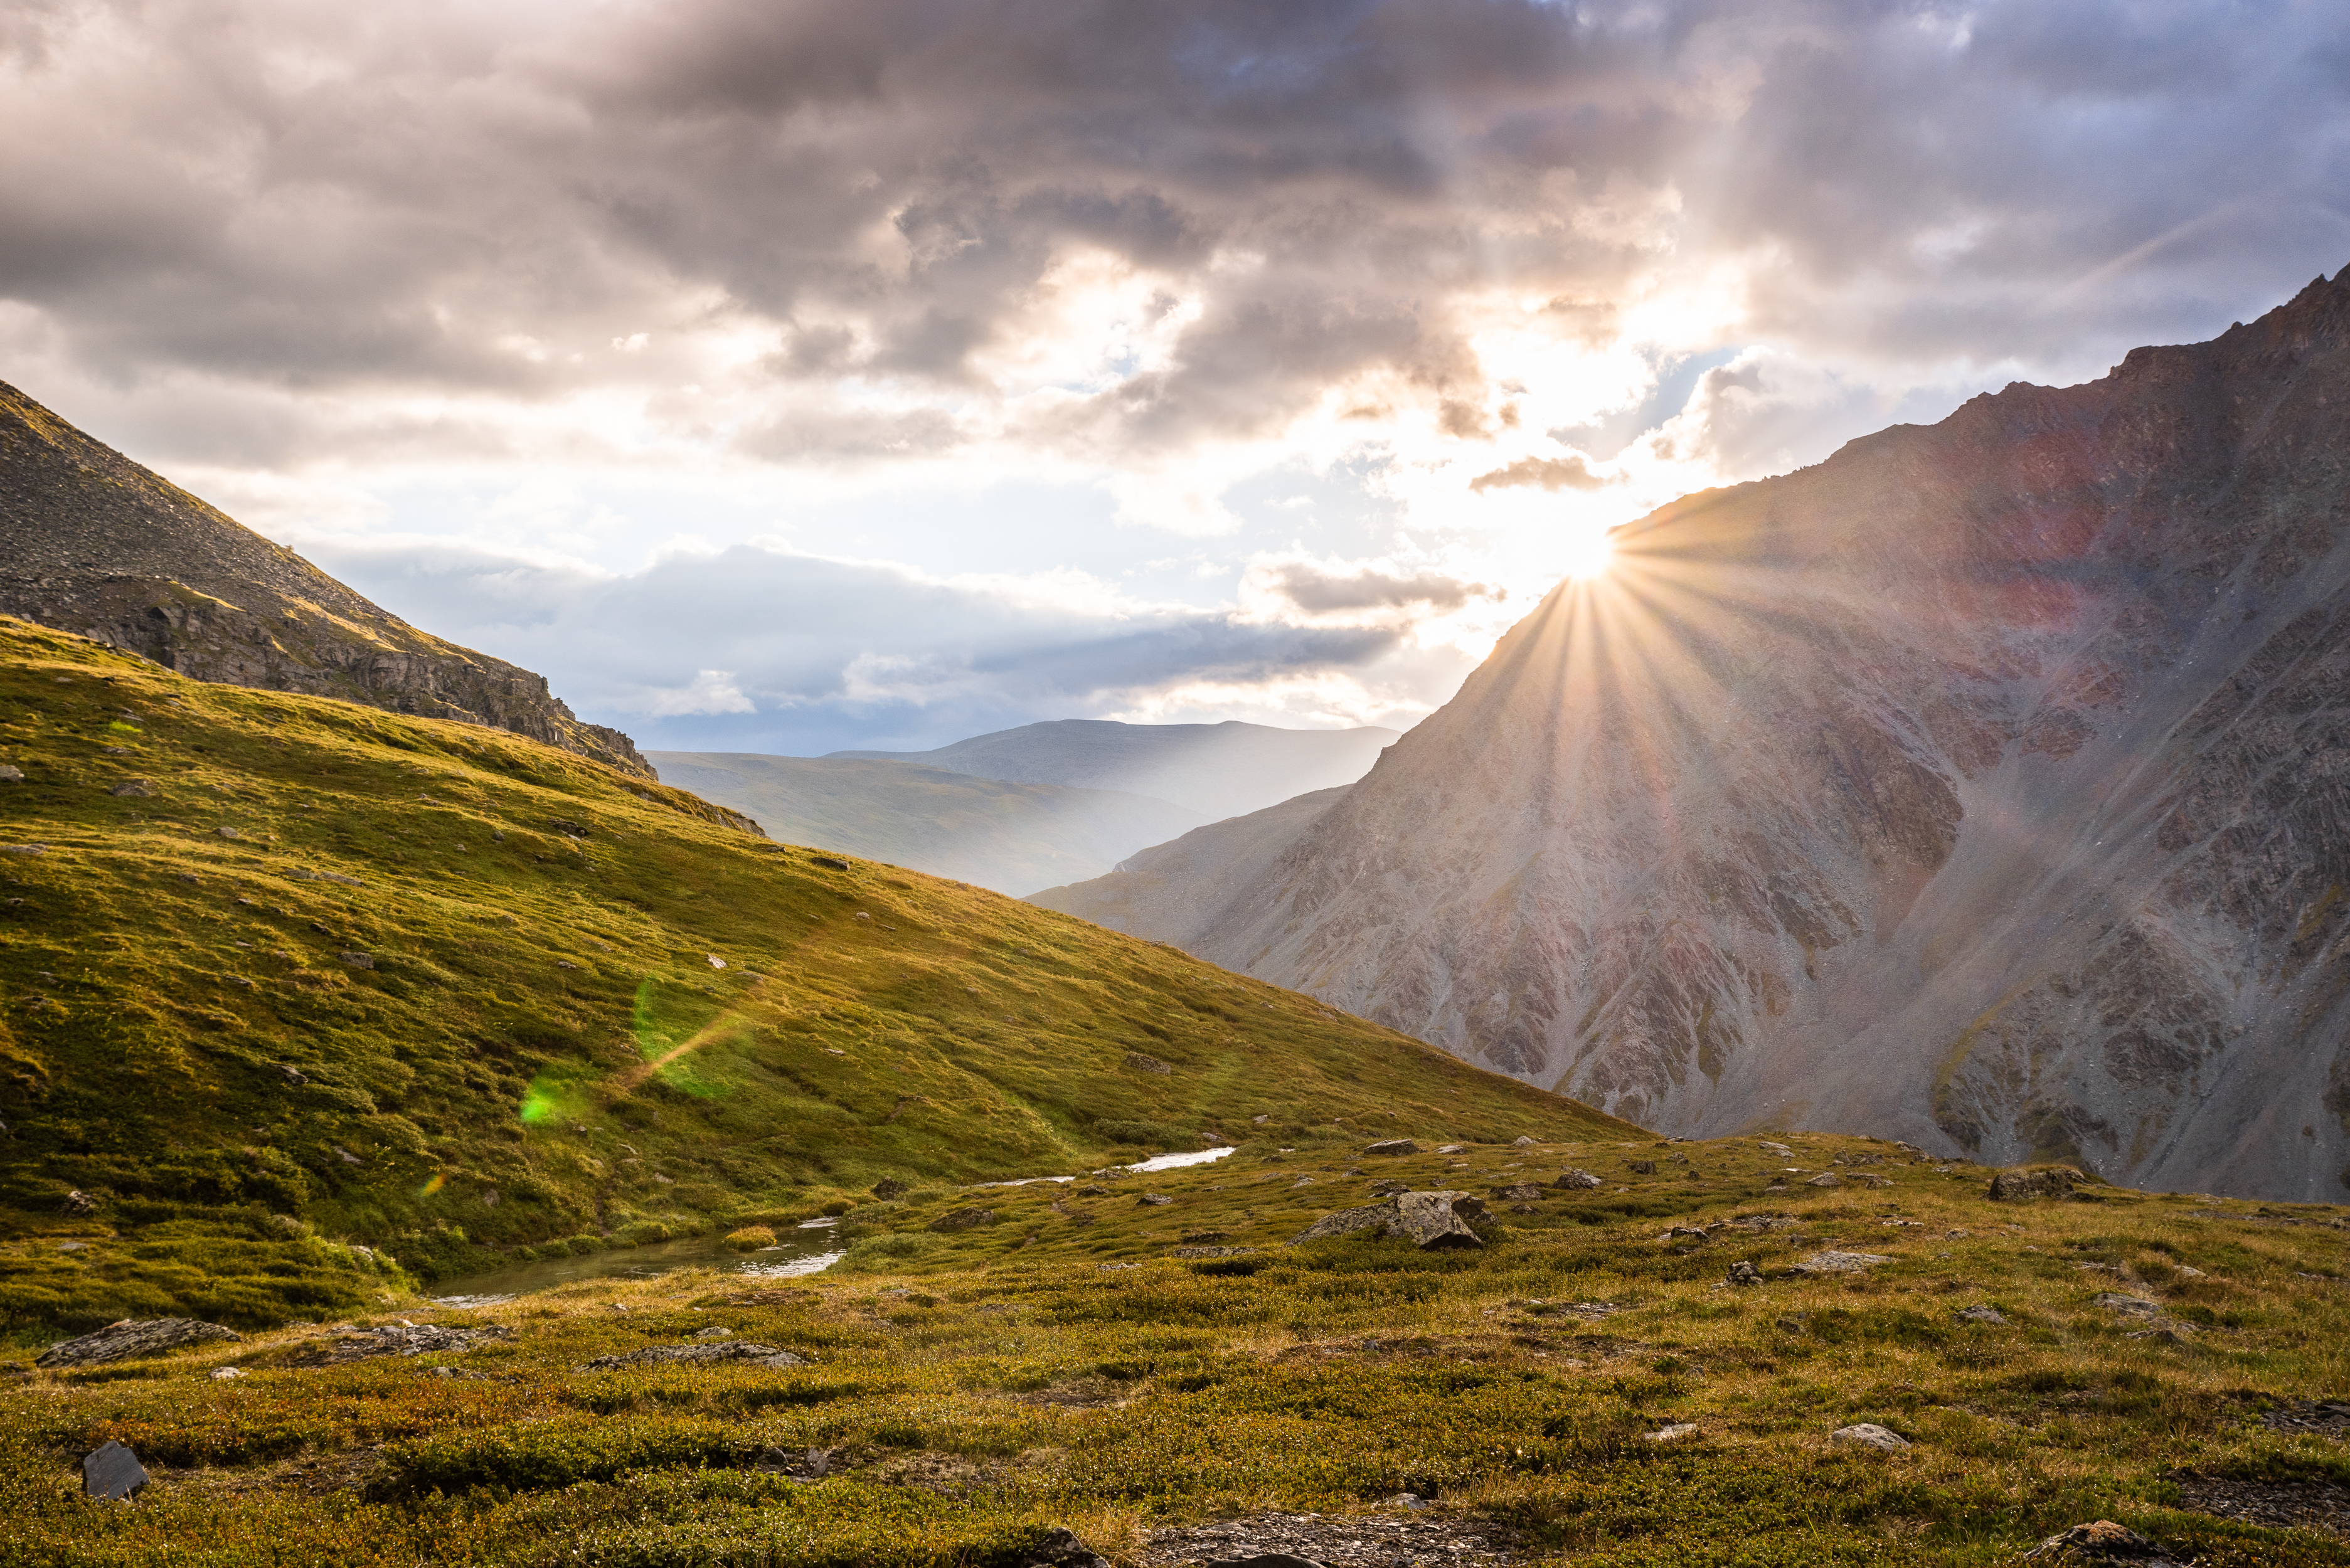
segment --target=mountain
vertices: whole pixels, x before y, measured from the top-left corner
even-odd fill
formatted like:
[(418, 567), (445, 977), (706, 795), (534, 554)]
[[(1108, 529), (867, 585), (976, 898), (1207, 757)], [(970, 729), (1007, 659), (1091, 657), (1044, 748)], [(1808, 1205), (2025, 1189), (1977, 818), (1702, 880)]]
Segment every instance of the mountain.
[(0, 382), (0, 612), (86, 635), (201, 680), (338, 697), (393, 711), (494, 726), (650, 778), (651, 772), (625, 733), (578, 721), (537, 674), (434, 638), (403, 622), (296, 556), (87, 435), (14, 388)]
[(1298, 995), (996, 895), (879, 865), (774, 845), (698, 797), (493, 728), (397, 715), (331, 699), (192, 681), (78, 636), (0, 617), (0, 1332), (92, 1326), (127, 1316), (192, 1315), (244, 1325), (373, 1306), (380, 1290), (535, 1249), (577, 1251), (845, 1207), (883, 1178), (965, 1181), (1065, 1172), (1162, 1149), (1253, 1137), (1253, 1119), (1480, 1137), (1637, 1137), (1637, 1130)]
[(1115, 929), (1188, 948), (1228, 917), (1233, 901), (1256, 884), (1296, 839), (1332, 809), (1352, 786), (1337, 786), (1304, 794), (1254, 813), (1203, 826), (1172, 841), (1139, 851), (1105, 875), (1077, 883), (1049, 888), (1028, 896), (1027, 901)]
[(1803, 472), (1685, 498), (1620, 531), (1617, 566), (1594, 583), (1564, 585), (1505, 638), (1452, 701), (1414, 729), (1264, 869), (1189, 899), (1159, 888), (1132, 929), (1159, 936), (1211, 903), (1222, 910), (1189, 949), (1677, 1135), (1763, 1127), (1863, 1129), (1992, 1161), (2061, 1155), (2136, 1185), (2337, 1199), (2350, 1183), (2350, 431), (2349, 273), (2203, 345), (2136, 349), (2105, 379), (2062, 389), (2019, 384), (1971, 400), (1937, 426), (1889, 428)]
[(1070, 721), (1037, 723), (975, 737), (921, 753), (856, 751), (830, 753), (832, 758), (899, 761), (1004, 781), (1116, 791), (1168, 800), (1210, 821), (1254, 812), (1302, 794), (1352, 783), (1362, 776), (1399, 733), (1374, 726), (1337, 731), (1287, 730), (1233, 722), (1214, 724), (1134, 725), (1112, 721)]
[(1196, 825), (1197, 815), (1161, 800), (1109, 791), (1006, 782), (899, 762), (721, 753), (648, 753), (662, 781), (753, 815), (779, 839), (816, 845), (1014, 895), (1107, 871), (1128, 854)]

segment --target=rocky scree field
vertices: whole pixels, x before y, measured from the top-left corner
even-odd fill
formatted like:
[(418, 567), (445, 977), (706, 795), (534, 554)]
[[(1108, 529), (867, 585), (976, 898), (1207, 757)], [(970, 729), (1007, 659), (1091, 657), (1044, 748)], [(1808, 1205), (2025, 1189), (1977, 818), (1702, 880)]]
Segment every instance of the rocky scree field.
[(498, 1262), (854, 1211), (879, 1181), (966, 1180), (1067, 1172), (1216, 1138), (1259, 1143), (1310, 1120), (1480, 1137), (1507, 1127), (1559, 1137), (1624, 1126), (1274, 987), (978, 889), (758, 838), (701, 800), (512, 734), (309, 696), (198, 683), (73, 635), (0, 617), (0, 1333), (30, 1345), (127, 1317), (190, 1316), (248, 1329), (374, 1306), (414, 1283)]
[[(2347, 1563), (2345, 1212), (2129, 1191), (2063, 1178), (2010, 1185), (2042, 1196), (1993, 1202), (1987, 1172), (1860, 1137), (1472, 1141), (1388, 1157), (1331, 1127), (1184, 1171), (994, 1189), (926, 1183), (869, 1216), (840, 1269), (772, 1284), (706, 1273), (582, 1283), (458, 1312), (406, 1295), (337, 1326), (303, 1325), (114, 1365), (37, 1371), (21, 1352), (0, 1374), (0, 1562), (961, 1565), (1228, 1561), (1275, 1550), (1328, 1563), (2007, 1564), (2069, 1526), (2112, 1520), (2208, 1568)], [(1399, 1190), (1465, 1192), (1482, 1200), (1474, 1245), (1433, 1251), (1367, 1233), (1288, 1245), (1319, 1217)], [(79, 1459), (110, 1439), (130, 1447), (151, 1478), (127, 1503), (81, 1496)], [(993, 1220), (941, 1231), (939, 1220), (976, 1207)], [(735, 1345), (743, 1360), (681, 1360)]]

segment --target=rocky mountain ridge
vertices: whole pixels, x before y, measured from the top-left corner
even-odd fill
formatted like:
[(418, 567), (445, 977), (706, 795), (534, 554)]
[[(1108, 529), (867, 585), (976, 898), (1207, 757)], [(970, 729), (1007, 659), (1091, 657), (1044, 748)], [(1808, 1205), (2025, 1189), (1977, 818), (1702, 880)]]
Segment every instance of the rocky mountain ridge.
[(623, 732), (579, 721), (538, 674), (447, 642), (407, 624), (309, 564), (86, 434), (16, 389), (0, 382), (0, 612), (82, 634), (201, 680), (342, 698), (395, 712), (494, 726), (596, 760), (650, 781), (653, 772)]
[(2060, 389), (2015, 383), (1930, 427), (1893, 427), (1794, 474), (1687, 497), (1624, 529), (1614, 571), (1555, 591), (1464, 685), (1191, 935), (1191, 951), (1345, 1007), (1663, 1131), (1704, 1136), (1755, 1127), (1858, 1129), (1997, 1162), (2062, 1157), (2130, 1184), (2338, 1200), (2350, 1184), (2350, 272), (2207, 344), (2136, 349), (2105, 379)]

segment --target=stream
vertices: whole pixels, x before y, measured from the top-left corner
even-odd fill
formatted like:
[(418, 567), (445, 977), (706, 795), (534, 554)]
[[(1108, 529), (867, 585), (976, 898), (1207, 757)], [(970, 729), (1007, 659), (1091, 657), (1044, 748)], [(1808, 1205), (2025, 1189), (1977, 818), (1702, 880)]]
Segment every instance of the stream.
[[(802, 1277), (825, 1271), (844, 1255), (830, 1233), (838, 1221), (828, 1218), (806, 1221), (774, 1246), (746, 1254), (735, 1251), (713, 1236), (518, 1263), (436, 1282), (430, 1298), (438, 1305), (461, 1308), (485, 1306), (556, 1286), (599, 1278), (648, 1279), (687, 1269), (712, 1269), (742, 1278), (765, 1280)], [(1236, 1152), (1230, 1147), (1158, 1155), (1137, 1163), (1091, 1174), (1145, 1174), (1209, 1163)], [(1051, 1176), (972, 1184), (973, 1189), (1076, 1181), (1076, 1176)]]

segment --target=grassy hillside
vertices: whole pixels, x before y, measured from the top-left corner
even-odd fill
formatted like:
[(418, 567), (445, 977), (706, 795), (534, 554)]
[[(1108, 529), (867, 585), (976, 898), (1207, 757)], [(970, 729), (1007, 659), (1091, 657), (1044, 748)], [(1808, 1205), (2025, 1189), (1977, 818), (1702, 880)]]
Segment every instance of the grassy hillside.
[[(1056, 1526), (1129, 1568), (1279, 1550), (1338, 1562), (1476, 1562), (1445, 1548), (1479, 1544), (1518, 1563), (1635, 1568), (2011, 1568), (2030, 1544), (2081, 1521), (2118, 1519), (2207, 1568), (2350, 1564), (2344, 1415), (2312, 1403), (2350, 1393), (2344, 1211), (2087, 1189), (2085, 1201), (1987, 1202), (1984, 1171), (1936, 1167), (1867, 1139), (1795, 1136), (1783, 1153), (1750, 1137), (1678, 1146), (1617, 1138), (1379, 1160), (1348, 1138), (1083, 1188), (918, 1192), (890, 1213), (866, 1212), (852, 1260), (875, 1269), (914, 1244), (920, 1272), (827, 1274), (778, 1287), (710, 1274), (580, 1284), (465, 1314), (404, 1300), (372, 1320), (506, 1329), (473, 1351), (306, 1367), (315, 1328), (85, 1371), (0, 1378), (0, 1563), (208, 1563), (1015, 1566)], [(1492, 1201), (1482, 1250), (1434, 1254), (1361, 1236), (1287, 1248), (1282, 1241), (1383, 1180), (1486, 1193), (1572, 1166), (1601, 1175), (1603, 1188)], [(688, 1342), (712, 1330), (798, 1353), (808, 1365), (582, 1370), (588, 1358)], [(93, 1507), (74, 1494), (78, 1458), (109, 1437), (129, 1443), (158, 1478), (135, 1507)], [(941, 1237), (927, 1225), (943, 1209), (984, 1202), (997, 1223)], [(1830, 1438), (1857, 1422), (1884, 1426), (1908, 1447), (1886, 1453)], [(1848, 1273), (1801, 1274), (1796, 1265), (1827, 1249), (1878, 1259)], [(1350, 1534), (1413, 1549), (1341, 1553)], [(1245, 1251), (1186, 1257), (1186, 1235)]]
[(657, 751), (647, 755), (665, 782), (754, 816), (773, 837), (837, 849), (1020, 897), (1064, 882), (1098, 877), (1132, 853), (1199, 826), (1199, 815), (1167, 802), (1111, 791), (1001, 781), (901, 762)]
[(184, 1314), (249, 1325), (348, 1310), (417, 1279), (555, 1244), (576, 1251), (846, 1207), (886, 1176), (926, 1182), (1065, 1171), (1214, 1137), (1259, 1142), (1319, 1122), (1419, 1135), (1565, 1137), (1617, 1124), (1297, 996), (993, 894), (854, 861), (844, 870), (732, 828), (705, 803), (504, 732), (289, 694), (195, 683), (69, 635), (0, 618), (0, 763), (24, 774), (0, 792), (0, 1328), (26, 1341), (129, 1315)]

